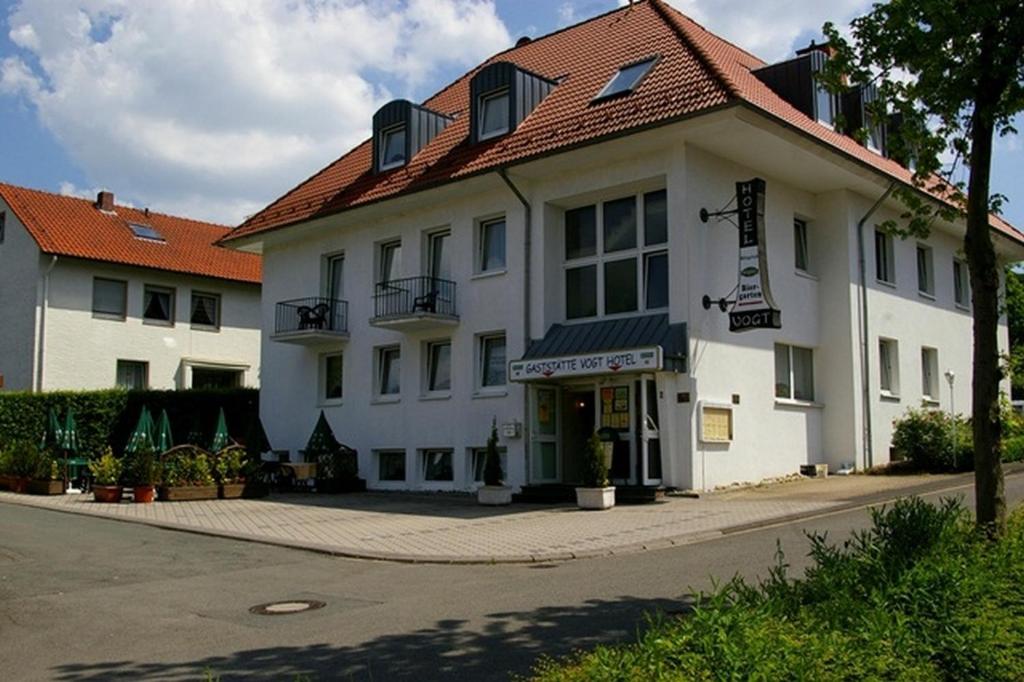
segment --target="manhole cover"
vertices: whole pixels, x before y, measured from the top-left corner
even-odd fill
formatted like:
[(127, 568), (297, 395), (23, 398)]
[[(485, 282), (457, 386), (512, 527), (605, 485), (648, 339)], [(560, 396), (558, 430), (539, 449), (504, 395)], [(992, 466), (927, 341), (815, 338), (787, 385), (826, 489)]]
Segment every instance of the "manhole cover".
[(268, 603), (254, 606), (249, 609), (251, 613), (259, 615), (289, 615), (319, 609), (325, 606), (325, 602), (314, 600), (295, 600)]

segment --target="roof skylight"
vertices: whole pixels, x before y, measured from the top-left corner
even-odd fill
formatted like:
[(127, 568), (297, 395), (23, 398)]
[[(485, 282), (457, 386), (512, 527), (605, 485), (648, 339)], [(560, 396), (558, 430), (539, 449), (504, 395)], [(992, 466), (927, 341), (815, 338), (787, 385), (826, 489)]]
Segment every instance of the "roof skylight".
[(643, 61), (621, 67), (601, 91), (595, 99), (601, 99), (631, 92), (649, 71), (655, 62), (657, 58), (650, 58)]
[(163, 236), (154, 228), (148, 225), (137, 223), (128, 223), (128, 224), (136, 238), (153, 241), (164, 242), (165, 240)]

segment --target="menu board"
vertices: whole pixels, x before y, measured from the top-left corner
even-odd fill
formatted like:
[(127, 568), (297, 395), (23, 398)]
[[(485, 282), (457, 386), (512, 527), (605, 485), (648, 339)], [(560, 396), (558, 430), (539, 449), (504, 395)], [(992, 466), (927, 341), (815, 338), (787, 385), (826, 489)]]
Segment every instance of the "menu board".
[(609, 427), (620, 430), (628, 430), (630, 414), (629, 403), (629, 386), (619, 386), (617, 387), (602, 387), (601, 392), (601, 428)]

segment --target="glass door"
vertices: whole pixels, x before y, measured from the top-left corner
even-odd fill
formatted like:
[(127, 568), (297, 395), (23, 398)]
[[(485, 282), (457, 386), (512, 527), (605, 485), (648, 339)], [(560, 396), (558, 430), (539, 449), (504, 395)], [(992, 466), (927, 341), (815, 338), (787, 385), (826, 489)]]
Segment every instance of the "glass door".
[(529, 477), (531, 483), (553, 483), (559, 481), (559, 410), (560, 390), (556, 387), (538, 387), (532, 390), (533, 397), (532, 416), (532, 440), (530, 446), (531, 457)]
[(634, 424), (635, 414), (635, 395), (633, 382), (601, 385), (599, 389), (599, 399), (597, 407), (599, 416), (598, 428), (604, 438), (610, 438), (614, 444), (612, 462), (609, 474), (610, 481), (617, 485), (627, 485), (636, 483), (636, 449)]
[(640, 396), (639, 415), (640, 450), (642, 484), (646, 486), (662, 484), (661, 446), (656, 382), (653, 377), (644, 377), (638, 382), (638, 391)]

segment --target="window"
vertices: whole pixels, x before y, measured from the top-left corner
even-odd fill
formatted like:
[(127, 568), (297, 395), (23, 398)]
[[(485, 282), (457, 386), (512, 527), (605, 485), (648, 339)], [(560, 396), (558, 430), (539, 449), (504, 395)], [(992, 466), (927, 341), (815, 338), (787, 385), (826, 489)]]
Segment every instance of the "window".
[(404, 124), (386, 129), (381, 132), (380, 147), (381, 153), (380, 170), (386, 170), (401, 166), (406, 162), (406, 130)]
[(600, 92), (595, 99), (607, 98), (633, 91), (655, 63), (655, 57), (646, 60), (621, 67)]
[(964, 261), (958, 259), (954, 259), (953, 264), (954, 298), (956, 305), (966, 308), (970, 306), (970, 290), (969, 273), (967, 265)]
[(631, 313), (641, 309), (650, 310), (668, 307), (669, 295), (668, 255), (665, 247), (668, 237), (666, 191), (658, 191), (604, 202), (599, 209), (593, 205), (565, 211), (565, 298), (567, 319)]
[(504, 89), (481, 96), (480, 100), (478, 137), (482, 140), (501, 135), (509, 131), (510, 127), (510, 101), (508, 89)]
[(811, 349), (783, 344), (775, 344), (775, 398), (809, 401), (814, 401), (813, 354)]
[(482, 388), (501, 387), (506, 386), (506, 339), (504, 334), (480, 336), (480, 379)]
[(879, 339), (879, 353), (880, 385), (883, 395), (895, 396), (899, 395), (898, 349), (898, 344), (894, 339)]
[(876, 278), (878, 281), (890, 284), (895, 284), (895, 269), (893, 247), (893, 239), (892, 235), (877, 229), (875, 235), (875, 254)]
[(143, 308), (143, 319), (147, 322), (173, 325), (174, 315), (174, 290), (168, 288), (148, 286), (144, 287)]
[(428, 253), (429, 257), (428, 274), (431, 278), (446, 280), (451, 280), (450, 250), (448, 246), (451, 240), (451, 233), (447, 230), (432, 233), (428, 235)]
[(454, 480), (454, 474), (452, 462), (453, 454), (451, 450), (425, 450), (421, 453), (422, 459), (423, 480), (428, 481), (448, 482)]
[(479, 226), (479, 251), (477, 267), (479, 272), (490, 272), (504, 270), (506, 266), (506, 222), (504, 217), (497, 219), (482, 221)]
[(335, 300), (340, 300), (344, 298), (344, 269), (345, 259), (343, 254), (336, 254), (325, 257), (324, 273), (325, 277), (324, 290), (324, 294), (328, 299)]
[(215, 294), (210, 294), (193, 291), (191, 295), (191, 310), (190, 319), (191, 325), (198, 327), (213, 328), (219, 328), (220, 324), (220, 296)]
[(225, 369), (202, 367), (193, 367), (191, 371), (191, 389), (225, 389), (242, 387), (244, 379), (244, 371), (236, 369)]
[(404, 482), (406, 479), (406, 457), (404, 451), (399, 450), (397, 451), (380, 451), (377, 453), (378, 475), (378, 480), (382, 482)]
[(5, 241), (5, 236), (6, 212), (0, 211), (0, 245)]
[[(482, 483), (484, 480), (484, 473), (486, 465), (486, 448), (477, 448), (472, 450), (471, 469), (471, 480), (476, 483)], [(506, 449), (502, 447), (498, 447), (499, 457), (502, 470), (506, 478), (508, 477)]]
[(820, 123), (830, 127), (834, 126), (835, 120), (835, 97), (821, 82), (815, 79), (815, 104), (816, 120)]
[(451, 341), (429, 343), (426, 348), (427, 366), (427, 392), (449, 392), (451, 387)]
[(809, 254), (808, 245), (808, 226), (806, 221), (794, 217), (794, 260), (796, 270), (806, 273), (810, 272)]
[(401, 357), (399, 347), (377, 348), (377, 394), (384, 396), (397, 396), (400, 392)]
[(382, 243), (379, 247), (378, 270), (378, 282), (385, 282), (394, 280), (399, 278), (401, 270), (402, 248), (400, 239), (390, 242)]
[(933, 298), (935, 292), (934, 285), (933, 258), (932, 248), (919, 244), (916, 251), (917, 259), (917, 270), (918, 292)]
[(94, 316), (109, 317), (123, 320), (126, 316), (127, 290), (127, 283), (123, 281), (100, 278), (93, 278), (93, 294), (92, 311)]
[(144, 390), (148, 388), (148, 363), (140, 361), (117, 360), (116, 371), (116, 387), (132, 390)]
[(344, 374), (342, 353), (331, 353), (323, 356), (322, 363), (322, 369), (323, 375), (321, 397), (322, 401), (335, 401), (343, 399), (343, 382)]
[(160, 242), (166, 241), (156, 229), (149, 225), (134, 223), (128, 223), (129, 227), (132, 231), (134, 236), (138, 239)]
[(939, 398), (938, 369), (938, 351), (934, 348), (922, 347), (921, 352), (922, 378), (922, 395), (926, 400), (938, 402)]

